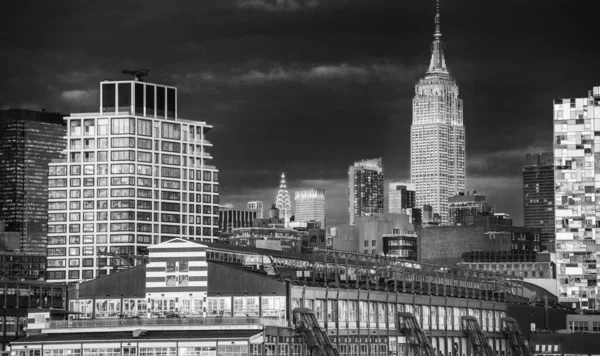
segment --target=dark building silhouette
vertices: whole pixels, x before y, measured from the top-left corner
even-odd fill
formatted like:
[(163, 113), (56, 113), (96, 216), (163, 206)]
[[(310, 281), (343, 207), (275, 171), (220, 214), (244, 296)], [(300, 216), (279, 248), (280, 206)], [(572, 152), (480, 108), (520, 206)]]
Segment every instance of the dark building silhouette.
[(524, 225), (527, 227), (540, 228), (542, 232), (541, 237), (543, 248), (553, 252), (554, 250), (554, 234), (555, 226), (554, 221), (555, 217), (554, 208), (554, 175), (553, 152), (546, 152), (544, 153), (537, 153), (527, 154), (525, 158), (525, 166), (523, 169), (523, 193)]
[(7, 233), (20, 233), (20, 251), (46, 254), (47, 230), (48, 176), (48, 163), (54, 159), (62, 158), (66, 143), (65, 139), (66, 129), (62, 114), (19, 109), (0, 110), (0, 220), (6, 223), (5, 229)]

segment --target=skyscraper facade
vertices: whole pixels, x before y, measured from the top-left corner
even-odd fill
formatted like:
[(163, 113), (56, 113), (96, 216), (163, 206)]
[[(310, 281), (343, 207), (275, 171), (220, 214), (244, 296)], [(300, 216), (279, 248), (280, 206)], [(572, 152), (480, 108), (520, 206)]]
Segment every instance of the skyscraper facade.
[(415, 192), (416, 188), (414, 183), (409, 183), (397, 181), (393, 181), (389, 183), (388, 200), (389, 207), (388, 208), (389, 213), (406, 214), (408, 209), (411, 209), (415, 207)]
[(531, 227), (540, 228), (542, 232), (541, 238), (542, 248), (554, 253), (554, 237), (555, 233), (554, 218), (555, 201), (554, 196), (554, 157), (552, 152), (526, 154), (525, 165), (523, 169), (523, 196), (524, 226)]
[(294, 202), (295, 203), (294, 212), (295, 222), (307, 222), (313, 220), (321, 223), (321, 228), (325, 228), (325, 189), (301, 189), (295, 191)]
[(277, 195), (276, 200), (276, 208), (279, 209), (280, 216), (284, 221), (286, 225), (288, 225), (292, 216), (292, 208), (291, 199), (289, 193), (287, 189), (287, 185), (284, 172), (282, 172), (281, 177), (280, 184)]
[(435, 19), (436, 29), (435, 31), (430, 64), (425, 76), (415, 87), (416, 94), (413, 100), (413, 119), (411, 127), (411, 182), (416, 184), (416, 204), (418, 208), (429, 204), (433, 209), (433, 213), (439, 214), (443, 223), (449, 223), (447, 198), (465, 190), (466, 169), (465, 160), (465, 129), (463, 125), (463, 103), (459, 96), (458, 86), (446, 67), (441, 38), (439, 5)]
[(0, 220), (6, 223), (6, 232), (20, 235), (20, 251), (46, 254), (47, 234), (48, 172), (48, 165), (51, 160), (61, 158), (66, 145), (64, 138), (66, 131), (66, 126), (62, 114), (18, 109), (0, 110)]
[(204, 122), (180, 119), (177, 115), (177, 88), (136, 81), (103, 81), (100, 86), (100, 113), (74, 114), (66, 118), (68, 124), (66, 160), (51, 163), (49, 169), (49, 203), (48, 280), (68, 282), (94, 278), (108, 273), (106, 253), (121, 255), (145, 255), (150, 245), (169, 239), (180, 237), (209, 242), (218, 240), (219, 175), (217, 169), (209, 163), (212, 158), (209, 151), (212, 145), (205, 137), (212, 127)]
[(380, 157), (376, 159), (364, 160), (355, 162), (354, 165), (349, 167), (349, 221), (352, 226), (357, 216), (368, 216), (384, 213), (384, 186), (382, 160)]
[(251, 211), (255, 211), (256, 213), (256, 217), (262, 219), (264, 214), (263, 212), (264, 210), (262, 201), (251, 201), (247, 203), (247, 209)]
[(597, 266), (600, 262), (596, 250), (600, 243), (600, 177), (597, 173), (600, 168), (600, 141), (596, 135), (600, 130), (600, 86), (592, 88), (587, 97), (571, 99), (559, 99), (554, 101), (554, 151), (555, 187), (556, 266), (559, 302), (584, 309), (600, 309), (598, 303), (598, 274)]

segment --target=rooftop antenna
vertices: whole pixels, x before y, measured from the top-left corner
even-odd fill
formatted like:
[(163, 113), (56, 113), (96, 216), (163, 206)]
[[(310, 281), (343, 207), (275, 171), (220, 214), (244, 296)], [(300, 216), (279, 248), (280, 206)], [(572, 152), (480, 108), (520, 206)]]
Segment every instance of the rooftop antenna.
[(434, 35), (435, 38), (438, 39), (442, 36), (441, 32), (440, 23), (440, 0), (437, 0), (436, 5), (436, 10), (435, 23), (436, 27)]
[(143, 81), (143, 77), (147, 76), (149, 72), (149, 70), (147, 69), (140, 69), (138, 70), (122, 70), (122, 73), (125, 74), (133, 75), (134, 76), (136, 81)]

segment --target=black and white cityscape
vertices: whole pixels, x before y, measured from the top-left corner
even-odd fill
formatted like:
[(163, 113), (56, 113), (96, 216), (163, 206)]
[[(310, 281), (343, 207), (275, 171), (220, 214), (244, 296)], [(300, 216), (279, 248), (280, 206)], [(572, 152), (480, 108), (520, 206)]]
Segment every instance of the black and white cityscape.
[(594, 60), (600, 53), (593, 28), (600, 5), (579, 0), (478, 2), (459, 0), (272, 0), (172, 1), (108, 0), (91, 2), (26, 0), (5, 4), (0, 23), (0, 323), (0, 355), (27, 356), (591, 356), (600, 354), (600, 273), (600, 123), (600, 73)]

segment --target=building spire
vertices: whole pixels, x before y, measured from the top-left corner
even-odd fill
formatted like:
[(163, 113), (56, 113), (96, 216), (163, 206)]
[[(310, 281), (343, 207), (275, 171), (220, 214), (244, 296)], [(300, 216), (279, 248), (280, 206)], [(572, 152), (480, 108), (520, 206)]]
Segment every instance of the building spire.
[(287, 185), (285, 177), (285, 174), (282, 170), (279, 189), (277, 195), (276, 202), (276, 206), (280, 211), (280, 217), (285, 218), (285, 224), (288, 225), (291, 217), (292, 210), (291, 203), (291, 199), (289, 193), (287, 189)]
[(440, 0), (437, 0), (436, 5), (436, 12), (435, 21), (436, 29), (434, 35), (435, 39), (438, 40), (441, 38), (442, 34), (441, 35), (440, 22)]
[(434, 39), (432, 47), (432, 54), (429, 68), (427, 73), (441, 73), (448, 74), (444, 57), (443, 52), (441, 38), (442, 36), (440, 24), (440, 0), (437, 0), (436, 5), (435, 26)]

